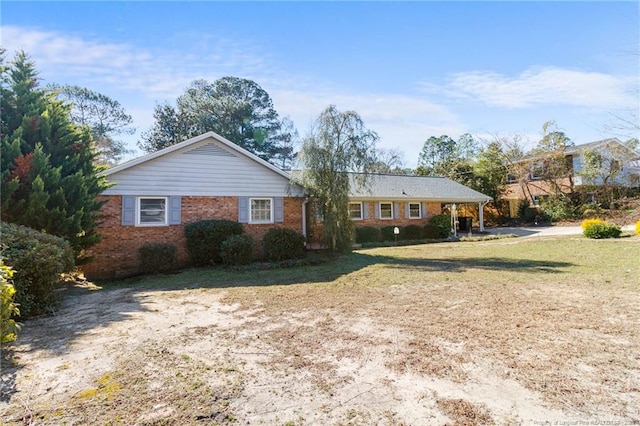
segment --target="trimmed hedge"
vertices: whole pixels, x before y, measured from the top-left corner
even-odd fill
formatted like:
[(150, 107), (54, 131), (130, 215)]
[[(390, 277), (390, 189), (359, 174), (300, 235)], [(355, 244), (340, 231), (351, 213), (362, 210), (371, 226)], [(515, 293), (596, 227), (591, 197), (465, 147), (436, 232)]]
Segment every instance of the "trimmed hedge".
[(147, 243), (140, 247), (138, 251), (138, 258), (140, 262), (142, 273), (152, 273), (166, 271), (174, 269), (177, 267), (177, 248), (174, 244), (152, 243)]
[(210, 219), (191, 223), (186, 225), (184, 230), (187, 249), (192, 263), (196, 266), (206, 266), (222, 261), (221, 252), (221, 244), (232, 235), (238, 235), (243, 233), (243, 227), (240, 223), (233, 221), (221, 219)]
[(74, 253), (69, 244), (65, 239), (36, 231), (30, 228), (9, 223), (1, 222), (2, 240), (2, 256), (8, 266), (15, 270), (13, 277), (14, 286), (16, 291), (15, 301), (19, 306), (21, 316), (28, 317), (52, 312), (58, 305), (59, 301), (54, 292), (55, 286), (59, 281), (61, 273), (69, 272), (75, 267), (74, 260)]
[[(382, 241), (395, 241), (396, 237), (394, 233), (394, 228), (396, 228), (396, 226), (385, 226), (380, 229)], [(400, 226), (397, 226), (398, 230), (399, 228), (399, 233), (397, 237), (397, 240), (401, 240), (405, 239), (404, 236), (404, 228)]]
[[(451, 233), (451, 215), (441, 214), (443, 215), (436, 215), (431, 217), (429, 224), (430, 225), (438, 229), (437, 236), (436, 238), (439, 239), (447, 238)], [(425, 232), (427, 231), (425, 226)], [(432, 238), (431, 236), (426, 238)], [(431, 231), (431, 229), (428, 230)]]
[(424, 238), (424, 227), (419, 225), (417, 225), (411, 224), (413, 225), (408, 225), (404, 227), (404, 238), (408, 240), (419, 240)]
[(380, 229), (372, 226), (365, 226), (361, 227), (355, 227), (356, 242), (360, 244), (365, 243), (376, 242), (381, 241), (381, 236)]
[(233, 235), (224, 241), (221, 246), (221, 257), (223, 262), (227, 265), (242, 265), (250, 263), (253, 258), (253, 240), (250, 236), (243, 234), (239, 235)]
[(279, 227), (274, 228), (270, 228), (265, 234), (262, 239), (265, 258), (270, 261), (278, 261), (290, 259), (302, 258), (306, 256), (305, 245), (305, 239), (303, 235), (289, 228)]

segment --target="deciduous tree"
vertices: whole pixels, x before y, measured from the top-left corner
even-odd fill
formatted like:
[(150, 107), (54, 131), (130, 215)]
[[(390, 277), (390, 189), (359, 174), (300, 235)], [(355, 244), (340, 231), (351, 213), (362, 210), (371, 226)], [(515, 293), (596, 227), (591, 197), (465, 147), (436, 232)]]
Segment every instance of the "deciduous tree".
[(61, 98), (71, 103), (71, 119), (80, 126), (88, 126), (98, 149), (98, 160), (100, 164), (112, 165), (120, 161), (123, 156), (130, 152), (123, 141), (116, 139), (121, 134), (132, 134), (136, 131), (131, 125), (133, 121), (131, 117), (119, 102), (109, 97), (86, 88), (72, 85), (53, 85), (52, 89), (58, 93)]
[[(361, 117), (354, 111), (340, 111), (333, 105), (325, 109), (316, 120), (308, 135), (304, 140), (301, 152), (301, 163), (303, 167), (299, 182), (308, 189), (313, 197), (323, 221), (323, 240), (332, 251), (349, 251), (352, 245), (354, 228), (349, 215), (348, 207), (350, 183), (349, 172), (363, 172), (368, 171), (367, 167), (373, 163), (378, 135), (365, 127)], [(361, 180), (360, 184), (367, 183)]]

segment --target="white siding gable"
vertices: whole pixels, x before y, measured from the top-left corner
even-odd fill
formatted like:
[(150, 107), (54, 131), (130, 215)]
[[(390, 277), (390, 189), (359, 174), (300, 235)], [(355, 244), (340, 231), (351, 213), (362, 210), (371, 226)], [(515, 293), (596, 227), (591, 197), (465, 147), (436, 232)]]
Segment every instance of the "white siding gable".
[(208, 137), (202, 140), (139, 163), (107, 174), (108, 181), (114, 185), (102, 194), (109, 195), (130, 195), (223, 196), (301, 196), (300, 189), (291, 188), (285, 173), (279, 173), (243, 153), (241, 149), (234, 149), (212, 137)]

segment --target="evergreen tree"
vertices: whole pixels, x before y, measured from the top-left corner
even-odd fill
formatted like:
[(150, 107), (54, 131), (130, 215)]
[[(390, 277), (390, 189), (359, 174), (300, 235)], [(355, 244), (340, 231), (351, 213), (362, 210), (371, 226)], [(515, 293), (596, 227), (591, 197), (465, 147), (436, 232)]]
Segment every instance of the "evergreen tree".
[(98, 212), (102, 204), (96, 197), (107, 187), (106, 180), (99, 176), (100, 169), (94, 164), (96, 153), (89, 130), (80, 128), (70, 119), (71, 107), (58, 100), (54, 92), (39, 87), (35, 65), (24, 52), (18, 52), (13, 61), (5, 65), (4, 56), (0, 56), (0, 65), (2, 69), (1, 88), (2, 110), (0, 127), (2, 155), (0, 162), (0, 173), (2, 196), (2, 220), (18, 224), (66, 238), (72, 246), (79, 261), (82, 261), (83, 250), (96, 243), (99, 238), (96, 229)]
[(154, 111), (155, 123), (149, 131), (143, 133), (138, 145), (144, 152), (153, 152), (210, 131), (215, 132), (241, 147), (278, 166), (287, 168), (294, 156), (293, 145), (297, 134), (289, 118), (281, 121), (267, 92), (253, 81), (236, 77), (223, 77), (211, 83), (206, 80), (195, 80), (176, 101), (176, 107), (166, 103), (157, 105)]

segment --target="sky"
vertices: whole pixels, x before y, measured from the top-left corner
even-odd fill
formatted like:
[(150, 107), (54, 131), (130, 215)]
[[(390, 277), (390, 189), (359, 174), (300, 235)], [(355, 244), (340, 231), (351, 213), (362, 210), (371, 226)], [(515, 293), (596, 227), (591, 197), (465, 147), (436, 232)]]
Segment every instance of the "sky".
[(316, 117), (329, 105), (358, 112), (367, 127), (380, 135), (379, 148), (401, 150), (407, 167), (415, 167), (424, 142), (431, 136), (449, 135), (454, 138), (468, 132), (485, 142), (519, 134), (532, 147), (541, 137), (543, 123), (553, 120), (577, 145), (616, 136), (623, 140), (640, 134), (616, 129), (620, 116), (628, 119), (640, 109), (638, 90), (640, 74), (640, 2), (538, 2), (506, 1), (438, 2), (336, 1), (326, 2), (110, 1), (39, 2), (3, 0), (0, 6), (0, 44), (8, 50), (8, 60), (21, 48), (35, 61), (43, 86), (51, 83), (79, 85), (116, 99), (133, 118), (136, 134), (122, 138), (134, 152), (126, 158), (143, 155), (136, 145), (141, 133), (151, 129), (155, 104), (174, 101), (194, 79), (215, 80), (227, 75), (253, 80), (268, 92), (280, 117), (290, 117), (303, 138)]

